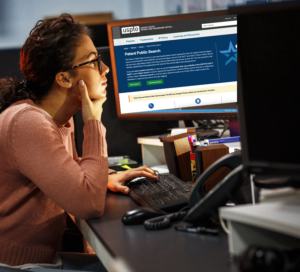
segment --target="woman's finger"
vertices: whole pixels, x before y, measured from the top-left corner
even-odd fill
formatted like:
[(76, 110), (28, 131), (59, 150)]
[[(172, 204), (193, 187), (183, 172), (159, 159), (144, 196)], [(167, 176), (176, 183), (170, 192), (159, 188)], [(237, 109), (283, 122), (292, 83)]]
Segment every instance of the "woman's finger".
[(148, 171), (143, 171), (142, 174), (142, 176), (154, 179), (158, 180), (159, 179), (157, 175), (154, 173), (155, 174), (151, 173), (147, 172)]
[(129, 189), (129, 188), (120, 184), (116, 184), (114, 190), (116, 192), (121, 192), (127, 194), (128, 194), (130, 190)]
[(81, 96), (82, 105), (88, 105), (91, 101), (89, 97), (86, 85), (84, 81), (83, 80), (79, 80), (78, 85)]
[(92, 101), (89, 95), (86, 84), (83, 80), (79, 80), (78, 85), (79, 91), (80, 91), (82, 115), (84, 123), (86, 123), (90, 120), (101, 120), (101, 116), (103, 111), (102, 105), (105, 101), (107, 97), (99, 98), (101, 99), (96, 99)]
[(148, 172), (154, 174), (156, 173), (154, 170), (147, 166), (142, 166), (138, 168), (134, 168), (136, 169), (140, 169)]
[(154, 173), (146, 171), (145, 169), (140, 169), (136, 168), (137, 170), (128, 172), (129, 175), (127, 179), (132, 179), (138, 177), (147, 177), (149, 178), (158, 180), (158, 178), (153, 170)]
[(150, 172), (148, 173), (156, 174), (156, 172), (152, 169), (147, 166), (146, 165), (145, 171)]

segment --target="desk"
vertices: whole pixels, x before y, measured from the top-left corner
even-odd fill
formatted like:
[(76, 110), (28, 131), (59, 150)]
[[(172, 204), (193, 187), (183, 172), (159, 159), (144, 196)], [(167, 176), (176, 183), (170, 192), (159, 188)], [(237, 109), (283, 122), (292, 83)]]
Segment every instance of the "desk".
[[(122, 224), (121, 219), (125, 212), (139, 206), (127, 196), (114, 193), (108, 192), (106, 200), (106, 205), (104, 215), (100, 218), (93, 219), (85, 221), (76, 219), (76, 224), (95, 251), (108, 270), (118, 258), (122, 258), (129, 267), (128, 271), (141, 272), (155, 272), (164, 271), (181, 272), (185, 271), (190, 272), (196, 271), (211, 272), (237, 272), (238, 270), (235, 264), (231, 263), (228, 251), (228, 241), (227, 236), (223, 233), (217, 236), (179, 232), (172, 228), (159, 231), (146, 231), (142, 225), (126, 226)], [(125, 272), (126, 270), (117, 270)]]
[[(162, 165), (166, 164), (164, 152), (163, 143), (159, 140), (158, 136), (150, 136), (146, 137), (141, 137), (137, 138), (137, 139), (138, 144), (141, 144), (142, 157), (143, 161), (143, 165), (153, 166)], [(229, 147), (229, 153), (233, 153), (235, 148), (239, 148), (241, 147), (240, 142), (233, 142), (229, 143), (224, 144)]]

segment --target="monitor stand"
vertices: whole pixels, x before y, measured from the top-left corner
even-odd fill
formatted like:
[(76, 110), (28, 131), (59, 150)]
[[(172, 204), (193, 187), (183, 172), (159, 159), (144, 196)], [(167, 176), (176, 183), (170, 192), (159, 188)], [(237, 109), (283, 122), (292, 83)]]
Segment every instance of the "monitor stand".
[[(238, 119), (232, 119), (230, 120), (229, 121), (229, 125), (230, 137), (240, 136), (239, 125)], [(195, 127), (195, 126), (192, 120), (180, 120), (179, 123), (179, 127), (182, 128), (190, 128)], [(203, 132), (204, 134), (208, 132), (217, 132), (217, 130), (210, 129), (210, 130), (201, 129), (197, 129), (197, 132)], [(217, 133), (216, 135), (218, 135)]]
[[(201, 138), (201, 141), (208, 138), (218, 138), (220, 134), (221, 133), (217, 130), (211, 129), (203, 129), (197, 128), (194, 124), (192, 120), (181, 120), (177, 121), (179, 122), (178, 128), (181, 129), (189, 128), (192, 129), (194, 128), (197, 135), (199, 141)], [(185, 132), (187, 132), (186, 130)], [(183, 133), (182, 131), (181, 133)]]

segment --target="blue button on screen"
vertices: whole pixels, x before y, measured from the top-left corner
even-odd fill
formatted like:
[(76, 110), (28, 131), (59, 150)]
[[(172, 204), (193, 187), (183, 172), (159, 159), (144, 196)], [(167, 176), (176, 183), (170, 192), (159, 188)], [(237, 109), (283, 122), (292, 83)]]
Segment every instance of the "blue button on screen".
[(196, 104), (200, 104), (201, 103), (201, 99), (198, 98), (195, 100)]
[(152, 103), (151, 103), (148, 105), (150, 109), (154, 108), (154, 104)]

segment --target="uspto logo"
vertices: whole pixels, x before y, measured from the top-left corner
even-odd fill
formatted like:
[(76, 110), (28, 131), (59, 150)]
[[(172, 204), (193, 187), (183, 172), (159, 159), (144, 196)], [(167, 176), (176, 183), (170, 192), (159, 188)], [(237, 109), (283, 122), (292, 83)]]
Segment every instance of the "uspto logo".
[(130, 27), (125, 27), (121, 28), (122, 34), (140, 33), (138, 32), (140, 32), (140, 30), (139, 26), (132, 26)]

